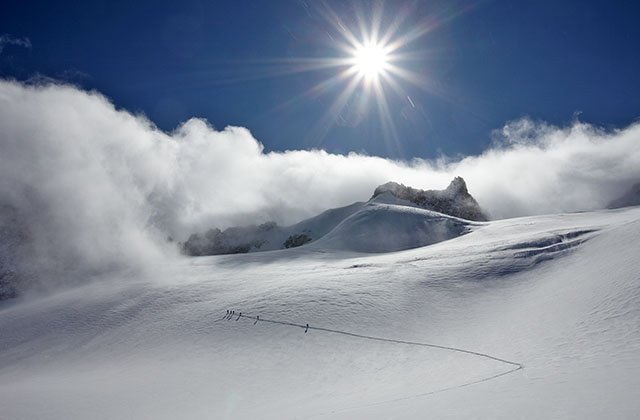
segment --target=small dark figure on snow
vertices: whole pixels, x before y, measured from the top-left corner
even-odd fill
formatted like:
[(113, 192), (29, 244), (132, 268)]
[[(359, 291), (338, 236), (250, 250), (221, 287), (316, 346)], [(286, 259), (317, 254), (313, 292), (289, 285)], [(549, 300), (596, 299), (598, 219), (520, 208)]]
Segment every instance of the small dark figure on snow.
[(256, 321), (255, 319), (254, 325), (256, 325), (259, 320), (259, 316), (260, 315), (256, 316)]
[(307, 333), (307, 332), (309, 328), (309, 324), (307, 322), (306, 327), (304, 332)]
[(236, 320), (237, 322), (239, 320), (242, 315), (242, 313), (240, 312)]

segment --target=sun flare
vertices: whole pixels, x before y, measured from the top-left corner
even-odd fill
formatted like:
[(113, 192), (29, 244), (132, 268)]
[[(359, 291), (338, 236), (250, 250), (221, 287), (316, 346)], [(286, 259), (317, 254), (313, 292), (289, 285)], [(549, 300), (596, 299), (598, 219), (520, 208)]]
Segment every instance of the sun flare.
[(358, 47), (354, 52), (353, 63), (353, 68), (361, 75), (369, 80), (376, 79), (379, 75), (383, 73), (388, 66), (388, 61), (387, 52), (383, 46), (375, 43), (370, 43)]
[[(325, 94), (334, 96), (326, 104), (326, 110), (310, 128), (306, 136), (309, 142), (320, 144), (335, 125), (355, 127), (365, 121), (374, 122), (367, 116), (377, 112), (381, 137), (391, 148), (400, 149), (400, 141), (396, 127), (397, 109), (405, 119), (404, 107), (416, 108), (409, 87), (430, 91), (433, 86), (423, 65), (427, 53), (410, 46), (438, 26), (438, 21), (433, 17), (416, 22), (411, 17), (416, 6), (405, 6), (391, 18), (384, 19), (384, 4), (380, 2), (370, 9), (362, 10), (357, 6), (343, 17), (325, 2), (317, 2), (318, 6), (310, 9), (320, 17), (319, 23), (323, 35), (318, 40), (316, 48), (309, 57), (291, 57), (264, 61), (264, 73), (250, 78), (281, 76), (307, 72), (318, 72), (323, 74), (316, 83), (279, 106), (293, 108), (309, 97), (319, 99)], [(326, 57), (323, 51), (332, 51)]]

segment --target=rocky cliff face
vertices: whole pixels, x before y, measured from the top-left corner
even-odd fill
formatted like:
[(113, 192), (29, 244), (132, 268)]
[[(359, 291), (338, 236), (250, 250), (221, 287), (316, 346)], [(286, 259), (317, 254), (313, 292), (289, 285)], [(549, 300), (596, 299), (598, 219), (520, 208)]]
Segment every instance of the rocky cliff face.
[(445, 190), (422, 190), (409, 187), (394, 182), (390, 182), (379, 186), (374, 191), (373, 198), (384, 193), (389, 192), (397, 198), (411, 202), (422, 208), (469, 220), (478, 221), (485, 221), (489, 219), (482, 210), (477, 202), (469, 193), (464, 179), (460, 177), (456, 177)]

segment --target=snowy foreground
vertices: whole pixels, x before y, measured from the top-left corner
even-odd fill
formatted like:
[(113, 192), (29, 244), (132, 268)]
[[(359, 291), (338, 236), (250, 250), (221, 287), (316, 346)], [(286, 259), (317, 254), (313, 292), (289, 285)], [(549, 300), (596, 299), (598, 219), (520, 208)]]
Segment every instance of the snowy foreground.
[[(470, 233), (425, 247), (384, 254), (360, 254), (332, 249), (332, 238), (296, 249), (251, 254), (180, 259), (157, 267), (153, 275), (107, 280), (42, 298), (0, 304), (0, 418), (9, 420), (66, 419), (285, 419), (553, 418), (564, 419), (639, 418), (640, 404), (640, 207), (621, 210), (531, 217), (473, 224)], [(319, 328), (408, 342), (383, 341), (323, 330)], [(307, 333), (299, 326), (252, 320), (258, 314), (260, 318), (311, 327)], [(247, 316), (224, 319), (227, 308)], [(420, 343), (451, 347), (479, 354), (425, 346)]]

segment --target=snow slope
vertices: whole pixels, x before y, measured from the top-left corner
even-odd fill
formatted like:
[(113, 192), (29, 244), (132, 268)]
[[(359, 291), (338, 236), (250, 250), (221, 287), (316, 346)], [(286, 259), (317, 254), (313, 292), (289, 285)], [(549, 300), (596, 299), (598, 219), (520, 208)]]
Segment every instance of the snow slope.
[(387, 192), (374, 198), (344, 220), (327, 234), (311, 246), (315, 248), (374, 253), (395, 251), (425, 246), (453, 238), (469, 232), (473, 226), (482, 226), (476, 223), (421, 208), (411, 203), (398, 199)]
[(362, 209), (367, 203), (357, 202), (347, 206), (327, 210), (316, 216), (302, 221), (293, 225), (283, 227), (268, 223), (258, 226), (232, 227), (222, 231), (213, 229), (206, 233), (193, 235), (184, 243), (184, 249), (188, 255), (205, 255), (232, 254), (237, 253), (238, 248), (244, 248), (246, 252), (257, 252), (277, 250), (284, 248), (284, 244), (289, 236), (303, 234), (314, 240), (322, 237), (333, 229), (346, 218)]
[[(3, 302), (0, 311), (0, 416), (4, 419), (257, 419), (576, 418), (637, 418), (640, 406), (637, 394), (640, 384), (640, 207), (609, 211), (542, 216), (496, 221), (472, 226), (468, 234), (425, 247), (383, 254), (365, 254), (316, 245), (271, 252), (168, 260), (151, 278), (126, 276), (26, 301)], [(225, 320), (227, 308), (246, 315)], [(434, 344), (473, 352), (430, 347), (421, 344)], [(404, 342), (382, 341), (371, 338), (396, 339)], [(348, 335), (318, 328), (357, 334)]]

